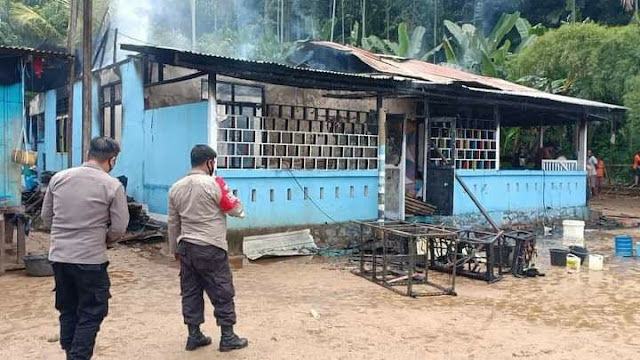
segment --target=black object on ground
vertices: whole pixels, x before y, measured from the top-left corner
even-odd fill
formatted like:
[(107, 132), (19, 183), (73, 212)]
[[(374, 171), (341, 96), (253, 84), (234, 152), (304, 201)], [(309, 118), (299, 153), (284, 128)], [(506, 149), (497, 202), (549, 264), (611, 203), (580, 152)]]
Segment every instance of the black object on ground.
[(581, 261), (581, 264), (583, 264), (589, 253), (587, 249), (585, 247), (575, 246), (570, 246), (569, 248), (569, 252), (574, 255), (579, 257)]
[(566, 257), (569, 253), (569, 250), (565, 249), (560, 249), (556, 248), (554, 249), (550, 249), (551, 263), (552, 266), (566, 266)]

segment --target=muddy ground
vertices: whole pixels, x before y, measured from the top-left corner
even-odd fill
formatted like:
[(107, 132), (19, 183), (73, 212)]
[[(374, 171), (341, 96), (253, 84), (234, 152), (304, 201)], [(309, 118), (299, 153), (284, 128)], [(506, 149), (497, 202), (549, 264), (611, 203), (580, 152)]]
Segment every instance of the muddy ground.
[[(331, 258), (328, 262), (304, 258), (253, 263), (234, 273), (239, 319), (237, 331), (250, 339), (250, 348), (223, 355), (212, 346), (190, 353), (183, 351), (186, 331), (181, 318), (177, 264), (157, 254), (153, 247), (121, 246), (109, 252), (113, 295), (108, 316), (98, 337), (95, 359), (472, 359), (638, 359), (640, 352), (640, 260), (613, 258), (613, 235), (625, 233), (640, 239), (640, 230), (627, 229), (611, 231), (588, 231), (586, 242), (591, 251), (607, 256), (604, 272), (584, 270), (579, 274), (567, 274), (563, 268), (549, 268), (547, 255), (555, 240), (539, 240), (544, 277), (529, 279), (506, 278), (492, 285), (459, 277), (457, 283), (458, 297), (405, 298), (353, 275), (343, 263)], [(57, 341), (57, 315), (53, 307), (53, 278), (27, 278), (22, 271), (0, 277), (0, 359), (65, 359)], [(211, 306), (207, 304), (207, 322), (202, 329), (216, 339), (219, 334), (212, 316)], [(31, 252), (46, 246), (46, 234), (32, 234), (29, 243)], [(311, 309), (320, 314), (316, 319), (312, 316)]]

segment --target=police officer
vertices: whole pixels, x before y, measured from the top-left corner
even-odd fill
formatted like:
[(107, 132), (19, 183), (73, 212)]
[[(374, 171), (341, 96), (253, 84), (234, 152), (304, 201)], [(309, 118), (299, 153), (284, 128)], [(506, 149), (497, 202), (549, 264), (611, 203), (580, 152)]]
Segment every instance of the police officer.
[(118, 143), (111, 138), (99, 137), (91, 141), (87, 162), (78, 167), (62, 171), (52, 177), (44, 198), (41, 217), (45, 224), (51, 228), (51, 242), (48, 259), (52, 262), (55, 280), (55, 307), (60, 313), (60, 345), (65, 350), (68, 360), (84, 360), (92, 357), (96, 337), (103, 319), (107, 316), (110, 285), (108, 272), (107, 242), (118, 239), (126, 232), (129, 216), (125, 190), (120, 182), (107, 174), (113, 169), (120, 150)]
[(204, 335), (200, 330), (200, 324), (204, 323), (204, 307), (203, 290), (207, 294), (214, 307), (214, 315), (221, 330), (219, 350), (224, 352), (248, 347), (248, 339), (240, 338), (234, 333), (233, 326), (236, 322), (235, 304), (233, 300), (235, 293), (227, 254), (228, 246), (226, 238), (227, 224), (227, 215), (244, 217), (242, 206), (229, 190), (222, 178), (213, 176), (217, 152), (207, 145), (196, 145), (191, 152), (191, 172), (172, 186), (169, 192), (169, 207), (168, 232), (170, 249), (180, 261), (180, 275), (183, 318), (188, 328), (187, 351), (211, 344), (211, 338)]

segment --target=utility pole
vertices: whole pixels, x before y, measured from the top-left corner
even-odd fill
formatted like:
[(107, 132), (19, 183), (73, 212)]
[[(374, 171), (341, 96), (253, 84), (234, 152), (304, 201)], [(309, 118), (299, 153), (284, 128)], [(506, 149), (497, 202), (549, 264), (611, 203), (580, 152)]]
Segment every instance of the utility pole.
[(196, 49), (196, 0), (191, 0), (191, 13), (192, 41), (192, 50), (195, 51)]
[(332, 15), (331, 26), (330, 41), (333, 42), (334, 40), (335, 19), (336, 15), (336, 0), (333, 0)]
[(366, 20), (366, 0), (362, 0), (362, 39), (364, 40), (366, 36), (366, 24), (365, 26)]
[(67, 155), (67, 167), (69, 168), (73, 167), (73, 156), (72, 152), (73, 146), (73, 113), (75, 69), (75, 50), (74, 36), (77, 23), (77, 1), (70, 0), (71, 14), (68, 24), (67, 35), (67, 48), (72, 57), (69, 64), (68, 85), (69, 107), (68, 112), (67, 128), (65, 136), (66, 137)]
[(82, 144), (83, 160), (87, 159), (91, 139), (92, 121), (92, 90), (92, 75), (91, 71), (92, 65), (92, 0), (84, 0), (83, 15), (83, 95), (82, 100), (83, 104), (82, 121)]
[[(435, 49), (438, 45), (438, 39), (437, 35), (438, 25), (438, 0), (433, 0), (434, 7), (433, 12), (434, 16), (433, 21), (433, 38), (434, 42), (433, 43), (433, 48)], [(433, 59), (434, 65), (436, 62), (436, 54), (434, 54)]]

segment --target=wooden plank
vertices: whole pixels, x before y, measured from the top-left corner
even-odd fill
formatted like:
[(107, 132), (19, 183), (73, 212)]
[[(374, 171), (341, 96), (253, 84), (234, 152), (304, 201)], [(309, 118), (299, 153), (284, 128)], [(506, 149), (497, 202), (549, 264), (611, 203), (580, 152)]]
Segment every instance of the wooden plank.
[(5, 238), (5, 222), (4, 215), (1, 211), (0, 214), (0, 274), (3, 274), (5, 271), (5, 252), (4, 248)]
[(25, 229), (24, 217), (20, 216), (18, 219), (16, 240), (17, 244), (17, 264), (23, 264), (23, 260), (26, 253)]

